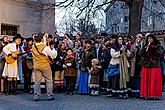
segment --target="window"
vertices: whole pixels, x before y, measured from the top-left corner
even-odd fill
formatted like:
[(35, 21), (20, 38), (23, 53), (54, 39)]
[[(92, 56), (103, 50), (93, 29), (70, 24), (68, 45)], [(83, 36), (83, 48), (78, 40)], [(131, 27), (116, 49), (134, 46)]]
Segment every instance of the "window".
[(112, 25), (112, 34), (114, 31), (114, 29)]
[(128, 22), (128, 16), (124, 16), (124, 22)]
[(122, 24), (124, 21), (124, 19), (122, 17), (120, 21)]
[(124, 32), (128, 33), (126, 32), (128, 32), (128, 27), (124, 27)]
[(152, 18), (153, 20), (152, 16), (151, 16), (147, 18), (147, 24), (149, 27), (152, 23)]
[(148, 1), (146, 2), (150, 4), (151, 2), (151, 0), (146, 0)]
[(14, 36), (16, 32), (17, 34), (18, 30), (19, 26), (17, 25), (6, 24), (2, 23), (1, 26), (1, 35), (5, 35)]
[(120, 31), (120, 27), (118, 25), (118, 31)]

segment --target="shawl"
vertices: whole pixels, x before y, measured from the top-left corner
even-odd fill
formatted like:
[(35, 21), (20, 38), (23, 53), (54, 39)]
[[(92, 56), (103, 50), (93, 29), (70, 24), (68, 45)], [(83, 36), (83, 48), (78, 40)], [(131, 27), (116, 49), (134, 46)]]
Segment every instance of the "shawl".
[(129, 80), (130, 79), (128, 71), (129, 64), (125, 54), (124, 53), (126, 52), (123, 52), (120, 57), (120, 88), (122, 89), (123, 88), (127, 88), (127, 83)]

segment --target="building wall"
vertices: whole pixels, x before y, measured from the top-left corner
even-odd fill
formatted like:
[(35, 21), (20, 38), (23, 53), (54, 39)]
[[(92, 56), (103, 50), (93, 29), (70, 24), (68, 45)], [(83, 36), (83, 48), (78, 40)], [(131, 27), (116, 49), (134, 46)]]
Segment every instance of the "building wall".
[[(33, 33), (38, 32), (44, 32), (53, 33), (54, 29), (55, 29), (54, 22), (54, 15), (51, 16), (51, 18), (47, 19), (48, 18), (43, 15), (46, 15), (43, 9), (45, 5), (41, 2), (37, 0), (30, 0), (26, 1), (20, 0), (0, 0), (0, 24), (3, 23), (8, 24), (19, 25), (19, 30), (18, 32), (22, 34), (25, 37), (29, 36)], [(46, 23), (45, 20), (48, 22), (48, 21), (51, 23)], [(0, 29), (1, 31), (1, 27)], [(45, 26), (46, 25), (48, 26)]]
[(124, 32), (128, 32), (128, 7), (122, 2), (117, 1), (113, 6), (106, 11), (106, 30), (108, 33), (112, 33), (116, 32), (120, 33)]
[[(151, 2), (151, 0), (144, 0), (144, 5), (142, 15), (141, 27), (141, 31), (150, 31), (161, 30), (165, 30), (165, 9), (157, 0), (157, 4), (156, 2)], [(128, 6), (123, 3), (124, 2), (117, 1), (113, 6), (106, 11), (106, 30), (108, 33), (112, 33), (116, 32), (121, 33), (127, 33), (129, 29), (129, 13)], [(153, 14), (154, 13), (156, 14)]]
[(154, 0), (145, 0), (143, 9), (143, 13), (141, 25), (141, 31), (151, 31), (160, 30), (164, 30), (165, 28), (165, 8), (161, 5), (159, 1), (155, 0), (155, 3), (154, 1), (153, 3)]
[[(55, 29), (55, 11), (54, 7), (51, 7), (52, 8), (48, 10), (44, 10), (42, 16), (43, 14), (43, 18), (44, 18), (42, 22), (43, 24), (43, 32), (47, 32), (53, 34), (54, 34), (56, 30)], [(43, 3), (48, 4), (54, 4), (55, 2), (55, 0), (39, 0)], [(48, 5), (49, 6), (44, 6), (45, 9), (49, 8), (50, 6)]]

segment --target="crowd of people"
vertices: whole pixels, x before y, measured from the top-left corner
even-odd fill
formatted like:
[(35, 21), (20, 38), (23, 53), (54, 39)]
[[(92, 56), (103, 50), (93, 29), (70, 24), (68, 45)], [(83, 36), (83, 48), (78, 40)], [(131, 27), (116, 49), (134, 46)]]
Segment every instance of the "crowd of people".
[[(162, 95), (163, 87), (165, 80), (165, 52), (164, 47), (157, 39), (154, 34), (149, 33), (145, 35), (141, 34), (138, 34), (134, 37), (130, 35), (126, 37), (122, 35), (115, 34), (110, 36), (104, 36), (100, 37), (100, 39), (93, 37), (89, 39), (85, 39), (78, 33), (74, 36), (70, 37), (69, 34), (64, 34), (63, 40), (58, 37), (49, 34), (37, 33), (28, 38), (23, 38), (20, 34), (16, 34), (13, 38), (12, 42), (8, 42), (8, 36), (4, 36), (1, 40), (0, 47), (0, 67), (1, 91), (7, 95), (13, 94), (17, 94), (17, 87), (18, 83), (24, 83), (24, 92), (31, 92), (32, 89), (34, 94), (33, 98), (36, 102), (40, 99), (41, 91), (40, 85), (43, 80), (43, 77), (46, 84), (46, 93), (48, 97), (48, 100), (54, 100), (53, 92), (65, 93), (65, 95), (73, 95), (76, 93), (80, 95), (84, 94), (85, 95), (98, 96), (102, 92), (106, 93), (107, 97), (112, 97), (125, 99), (130, 98), (156, 99), (160, 99)], [(32, 88), (32, 83), (34, 80), (34, 88)]]

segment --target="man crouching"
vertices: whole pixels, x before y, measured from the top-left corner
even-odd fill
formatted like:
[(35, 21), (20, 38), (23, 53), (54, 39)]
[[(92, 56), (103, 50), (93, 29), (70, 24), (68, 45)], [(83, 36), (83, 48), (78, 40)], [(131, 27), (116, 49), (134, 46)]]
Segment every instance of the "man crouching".
[(33, 100), (35, 101), (39, 101), (41, 93), (40, 82), (42, 81), (42, 77), (44, 77), (46, 81), (46, 88), (48, 99), (49, 100), (54, 100), (53, 93), (53, 88), (52, 73), (50, 65), (50, 59), (52, 59), (56, 58), (57, 54), (57, 51), (53, 48), (52, 47), (54, 46), (49, 45), (51, 46), (46, 46), (43, 42), (42, 43), (43, 39), (44, 34), (43, 33), (39, 33), (34, 35), (33, 36), (35, 42), (33, 46), (32, 47), (32, 54), (34, 67), (35, 79), (34, 93)]

